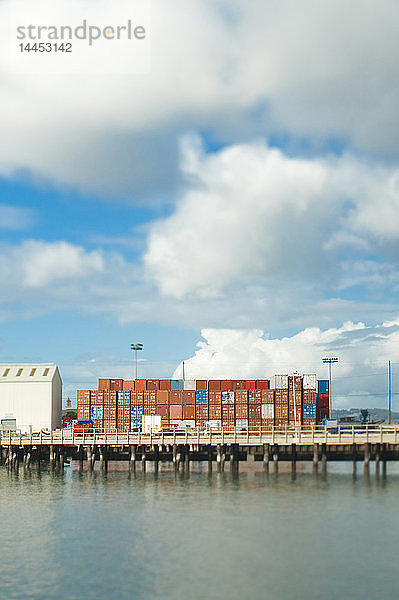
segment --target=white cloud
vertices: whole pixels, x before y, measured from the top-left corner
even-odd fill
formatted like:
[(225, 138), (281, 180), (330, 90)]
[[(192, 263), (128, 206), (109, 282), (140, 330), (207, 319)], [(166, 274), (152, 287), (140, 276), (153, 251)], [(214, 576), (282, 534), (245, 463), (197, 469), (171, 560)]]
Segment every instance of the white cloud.
[[(198, 150), (198, 142), (190, 143), (185, 141), (183, 162), (190, 180), (172, 215), (151, 226), (147, 252), (144, 258), (149, 275), (158, 284), (162, 294), (180, 299), (190, 295), (206, 298), (218, 297), (232, 284), (248, 285), (257, 281), (268, 287), (290, 282), (295, 290), (297, 281), (338, 288), (353, 285), (346, 275), (342, 280), (342, 272), (348, 262), (355, 258), (358, 265), (371, 253), (384, 257), (385, 244), (399, 241), (399, 197), (395, 184), (399, 173), (393, 169), (372, 166), (349, 155), (314, 159), (291, 158), (278, 149), (271, 148), (262, 143), (231, 146), (209, 156)], [(378, 268), (381, 277), (385, 271), (377, 262), (368, 260), (367, 267), (373, 272)]]
[[(204, 2), (200, 0), (153, 0), (151, 27), (152, 65), (149, 75), (117, 76), (74, 76), (34, 77), (2, 72), (0, 88), (2, 123), (2, 143), (0, 151), (0, 173), (8, 175), (24, 168), (39, 176), (101, 194), (120, 193), (141, 201), (146, 193), (165, 198), (176, 185), (178, 174), (178, 135), (187, 130), (204, 130), (221, 141), (251, 138), (255, 135), (285, 134), (297, 149), (303, 137), (316, 150), (331, 138), (343, 142), (346, 146), (381, 157), (397, 157), (398, 129), (395, 125), (399, 100), (397, 31), (399, 18), (396, 5), (389, 0), (372, 0), (359, 8), (358, 0), (346, 0), (344, 9), (334, 0), (281, 1), (278, 5), (270, 0)], [(0, 2), (0, 22), (5, 20), (10, 0)], [(107, 3), (96, 3), (97, 19), (101, 20)]]
[[(399, 365), (399, 320), (376, 325), (348, 322), (337, 328), (322, 330), (318, 328), (308, 328), (290, 337), (272, 338), (262, 330), (257, 329), (249, 330), (205, 329), (200, 333), (203, 339), (196, 344), (198, 348), (193, 357), (185, 360), (185, 378), (220, 379), (268, 378), (277, 373), (291, 373), (296, 370), (302, 373), (316, 373), (319, 379), (328, 378), (327, 366), (322, 364), (323, 356), (338, 356), (339, 362), (333, 368), (333, 388), (334, 406), (339, 407), (366, 406), (371, 407), (387, 407), (387, 369), (388, 359)], [(181, 377), (182, 367), (180, 364), (174, 372), (174, 377)]]

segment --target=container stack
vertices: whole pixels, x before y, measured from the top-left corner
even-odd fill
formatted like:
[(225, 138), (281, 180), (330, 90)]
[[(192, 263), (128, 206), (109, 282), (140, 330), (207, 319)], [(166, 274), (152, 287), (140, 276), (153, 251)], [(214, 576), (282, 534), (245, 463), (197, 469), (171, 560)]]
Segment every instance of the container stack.
[(279, 428), (284, 428), (288, 426), (289, 420), (289, 375), (279, 374), (273, 377), (271, 381), (271, 388), (274, 389), (275, 395), (275, 426)]
[(303, 423), (304, 427), (311, 428), (315, 426), (317, 422), (316, 415), (316, 404), (317, 398), (316, 393), (317, 379), (315, 374), (303, 374), (303, 396), (302, 394), (303, 401)]
[(326, 380), (317, 381), (315, 374), (295, 375), (277, 374), (270, 380), (194, 380), (144, 379), (128, 380), (99, 378), (98, 390), (77, 390), (78, 411), (78, 420), (92, 420), (94, 429), (99, 432), (125, 432), (142, 430), (143, 417), (160, 419), (161, 428), (192, 426), (204, 429), (234, 431), (258, 431), (262, 428), (276, 427), (281, 430), (298, 424), (310, 428), (329, 416), (329, 386)]
[(329, 417), (329, 380), (320, 380), (317, 382), (318, 386), (317, 400), (316, 407), (316, 418), (317, 422), (321, 422), (324, 419)]

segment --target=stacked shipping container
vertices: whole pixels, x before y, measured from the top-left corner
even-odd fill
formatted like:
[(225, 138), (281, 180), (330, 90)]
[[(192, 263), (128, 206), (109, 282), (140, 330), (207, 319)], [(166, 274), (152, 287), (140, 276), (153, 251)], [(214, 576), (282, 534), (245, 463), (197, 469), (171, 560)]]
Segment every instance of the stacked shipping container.
[(120, 379), (99, 379), (98, 390), (78, 390), (78, 420), (92, 420), (96, 431), (116, 431), (124, 432), (141, 430), (144, 415), (160, 415), (162, 428), (177, 427), (184, 425), (203, 428), (245, 431), (271, 427), (284, 428), (295, 425), (311, 427), (329, 415), (329, 396), (328, 381), (323, 380), (317, 381), (316, 375), (310, 374), (290, 376), (284, 374), (275, 376), (270, 380), (179, 380), (139, 379), (127, 381)]

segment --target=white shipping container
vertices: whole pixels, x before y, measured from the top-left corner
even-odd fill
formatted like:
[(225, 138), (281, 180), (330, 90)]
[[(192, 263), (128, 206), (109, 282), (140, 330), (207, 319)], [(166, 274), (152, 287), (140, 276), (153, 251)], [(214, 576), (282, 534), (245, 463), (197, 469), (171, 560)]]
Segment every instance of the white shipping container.
[(160, 432), (161, 430), (161, 416), (159, 415), (143, 415), (143, 422), (142, 429), (143, 433)]
[(288, 375), (282, 374), (277, 374), (273, 376), (272, 377), (270, 381), (270, 388), (273, 389), (288, 389)]
[(235, 395), (233, 391), (224, 391), (221, 393), (222, 403), (223, 404), (234, 404), (235, 400)]
[(221, 420), (209, 420), (208, 423), (208, 428), (211, 430), (220, 431), (222, 428), (222, 424)]
[(317, 383), (317, 379), (316, 374), (303, 374), (303, 389), (306, 390), (304, 389), (316, 390)]
[(274, 417), (274, 405), (272, 404), (262, 404), (261, 409), (261, 413), (262, 419), (273, 419)]
[(196, 381), (194, 380), (183, 380), (183, 390), (196, 390)]

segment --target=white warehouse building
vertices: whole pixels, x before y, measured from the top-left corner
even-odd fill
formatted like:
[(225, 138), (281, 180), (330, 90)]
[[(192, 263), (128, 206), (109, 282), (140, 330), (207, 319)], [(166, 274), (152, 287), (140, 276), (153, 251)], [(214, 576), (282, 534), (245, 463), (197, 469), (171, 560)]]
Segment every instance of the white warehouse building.
[(56, 429), (61, 426), (62, 416), (62, 382), (57, 365), (51, 363), (45, 364), (0, 364), (0, 423), (2, 429), (14, 429), (25, 432)]

